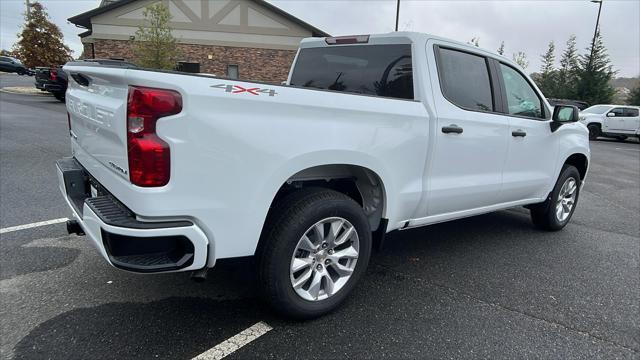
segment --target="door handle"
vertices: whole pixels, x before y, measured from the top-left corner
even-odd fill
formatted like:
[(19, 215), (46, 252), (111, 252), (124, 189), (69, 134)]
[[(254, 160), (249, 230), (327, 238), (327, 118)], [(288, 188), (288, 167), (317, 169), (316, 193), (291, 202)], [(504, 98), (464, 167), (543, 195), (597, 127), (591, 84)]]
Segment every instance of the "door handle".
[(515, 137), (524, 137), (526, 136), (526, 132), (520, 129), (513, 131), (512, 132), (512, 136)]
[(442, 127), (442, 132), (445, 133), (454, 133), (459, 134), (463, 133), (463, 128), (460, 127), (455, 124), (450, 124), (452, 125)]

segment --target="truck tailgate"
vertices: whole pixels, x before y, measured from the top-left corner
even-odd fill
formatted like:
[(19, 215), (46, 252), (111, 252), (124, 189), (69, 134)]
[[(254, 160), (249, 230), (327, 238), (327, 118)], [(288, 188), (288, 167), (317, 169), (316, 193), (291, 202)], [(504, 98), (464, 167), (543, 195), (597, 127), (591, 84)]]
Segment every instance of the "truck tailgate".
[[(76, 71), (65, 68), (70, 75), (67, 97), (66, 95), (67, 108), (70, 117), (71, 135), (80, 147), (99, 162), (124, 178), (128, 178), (127, 141), (126, 126), (128, 85), (126, 81), (126, 69), (81, 67)], [(80, 81), (72, 80), (73, 76)]]

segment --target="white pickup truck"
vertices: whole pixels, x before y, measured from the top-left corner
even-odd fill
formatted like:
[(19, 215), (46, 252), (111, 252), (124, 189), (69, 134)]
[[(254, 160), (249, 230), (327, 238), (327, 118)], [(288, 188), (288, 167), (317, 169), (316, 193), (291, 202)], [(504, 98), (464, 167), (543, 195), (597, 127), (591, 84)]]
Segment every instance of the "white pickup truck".
[(109, 263), (118, 268), (139, 273), (189, 271), (202, 278), (218, 259), (255, 255), (259, 282), (266, 300), (282, 313), (299, 318), (319, 316), (339, 306), (365, 272), (374, 244), (380, 245), (385, 232), (407, 229), (519, 206), (529, 207), (535, 226), (548, 230), (561, 230), (572, 217), (590, 160), (588, 133), (574, 106), (557, 106), (552, 114), (542, 92), (512, 61), (479, 48), (425, 34), (399, 32), (379, 35), (303, 39), (285, 86), (185, 74), (69, 62), (64, 68), (71, 78), (66, 96), (73, 156), (57, 162), (60, 188), (76, 219), (68, 223), (69, 233), (85, 234)]
[(623, 140), (629, 137), (636, 137), (640, 138), (640, 107), (635, 106), (615, 105), (594, 105), (580, 112), (579, 116), (580, 122), (587, 126), (590, 140), (594, 140), (601, 136), (612, 137)]

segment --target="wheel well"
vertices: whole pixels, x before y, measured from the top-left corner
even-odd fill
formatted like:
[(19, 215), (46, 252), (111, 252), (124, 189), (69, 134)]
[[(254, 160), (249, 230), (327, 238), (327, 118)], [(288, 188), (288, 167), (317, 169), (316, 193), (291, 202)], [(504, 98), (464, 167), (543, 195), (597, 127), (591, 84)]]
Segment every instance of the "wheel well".
[(585, 178), (588, 166), (588, 162), (587, 157), (583, 154), (577, 153), (570, 156), (569, 156), (565, 162), (565, 164), (571, 165), (576, 167), (578, 170), (582, 181)]
[(334, 164), (336, 165), (322, 165), (303, 170), (290, 177), (280, 188), (272, 202), (271, 207), (285, 196), (302, 188), (319, 187), (331, 189), (342, 193), (350, 197), (363, 207), (365, 214), (369, 220), (371, 230), (375, 231), (379, 226), (385, 214), (385, 196), (383, 184), (379, 176), (374, 172), (366, 168), (354, 165)]

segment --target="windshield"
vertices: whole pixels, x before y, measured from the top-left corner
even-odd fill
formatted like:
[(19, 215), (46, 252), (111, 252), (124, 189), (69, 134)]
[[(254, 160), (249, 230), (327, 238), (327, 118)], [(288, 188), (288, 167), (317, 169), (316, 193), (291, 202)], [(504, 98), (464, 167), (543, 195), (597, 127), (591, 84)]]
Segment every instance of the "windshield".
[(592, 106), (582, 111), (583, 113), (592, 114), (603, 114), (609, 110), (610, 108), (611, 110), (611, 106), (603, 105), (594, 105), (596, 106)]

